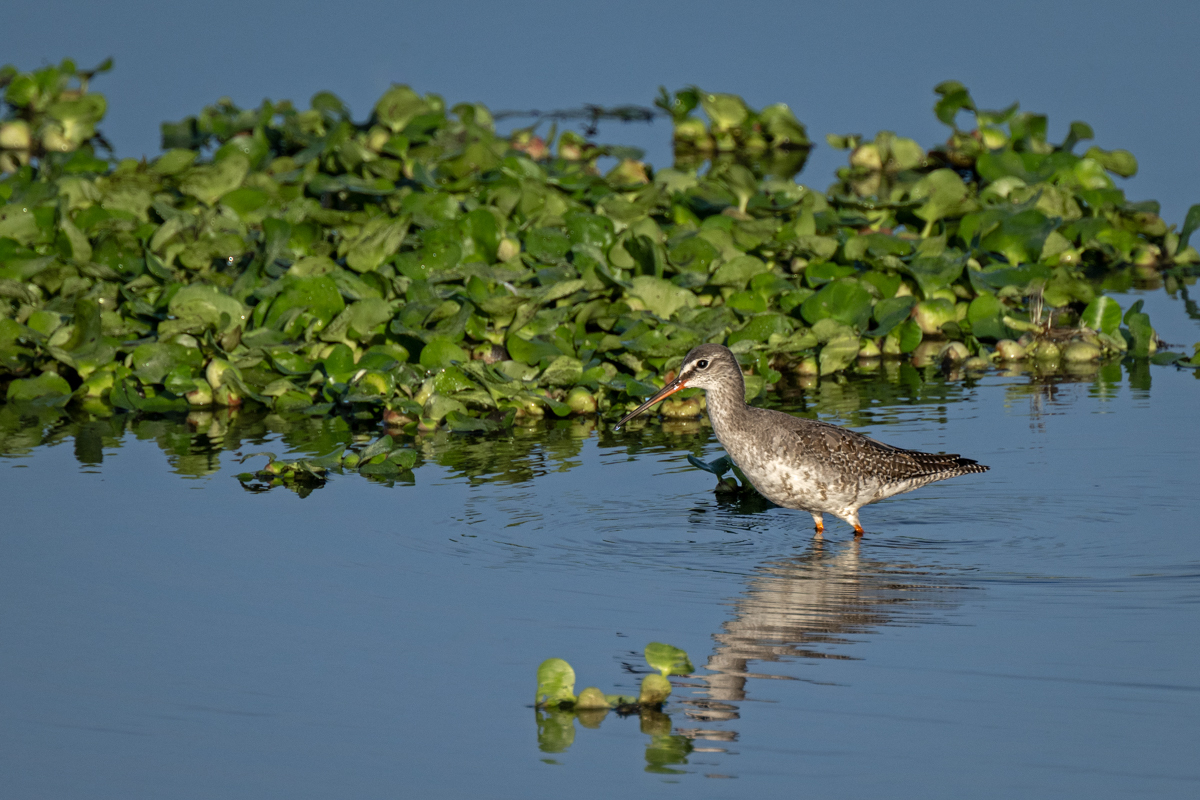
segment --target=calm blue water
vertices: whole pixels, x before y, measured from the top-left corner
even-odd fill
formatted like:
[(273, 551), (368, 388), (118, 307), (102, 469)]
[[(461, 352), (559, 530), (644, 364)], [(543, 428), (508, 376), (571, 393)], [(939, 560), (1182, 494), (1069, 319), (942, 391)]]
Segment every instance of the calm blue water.
[[(1196, 523), (1195, 376), (1154, 367), (1149, 378), (1042, 385), (1025, 376), (993, 373), (975, 384), (933, 382), (920, 394), (856, 411), (872, 436), (903, 447), (961, 452), (993, 467), (864, 509), (867, 537), (858, 544), (840, 521), (816, 544), (806, 513), (723, 504), (711, 493), (713, 478), (688, 466), (686, 454), (720, 454), (707, 426), (665, 434), (657, 424), (615, 435), (578, 423), (497, 440), (431, 437), (412, 485), (389, 487), (346, 475), (303, 499), (282, 489), (251, 495), (232, 476), (246, 468), (219, 448), (200, 459), (217, 467), (207, 477), (159, 444), (202, 439), (183, 428), (136, 423), (81, 465), (73, 436), (0, 461), (6, 508), (0, 536), (0, 793), (7, 797), (465, 797), (641, 796), (740, 797), (798, 791), (833, 797), (1194, 797), (1200, 789), (1196, 744), (1200, 739), (1200, 543)], [(635, 694), (645, 644), (656, 639), (687, 649), (698, 673), (679, 682), (666, 711), (677, 748), (694, 748), (667, 773), (647, 771), (647, 747), (657, 742), (635, 719), (610, 715), (595, 729), (575, 723), (574, 743), (562, 753), (541, 750), (532, 702), (537, 663), (553, 655), (570, 660), (582, 686)], [(828, 382), (817, 391), (825, 419), (846, 422), (868, 386)], [(1193, 336), (1194, 327), (1160, 291), (1159, 331)], [(269, 424), (238, 451), (287, 447)]]

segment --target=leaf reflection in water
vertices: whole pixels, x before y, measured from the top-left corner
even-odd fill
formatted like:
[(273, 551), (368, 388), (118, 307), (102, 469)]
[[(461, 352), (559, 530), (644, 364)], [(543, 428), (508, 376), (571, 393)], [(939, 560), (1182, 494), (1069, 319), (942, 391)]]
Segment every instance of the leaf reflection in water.
[[(640, 731), (649, 737), (645, 744), (645, 772), (667, 775), (682, 774), (687, 771), (677, 768), (688, 764), (688, 757), (693, 751), (712, 752), (712, 749), (696, 748), (692, 741), (696, 736), (694, 731), (673, 731), (672, 719), (670, 715), (654, 708), (642, 708), (638, 713)], [(608, 709), (571, 710), (555, 707), (537, 707), (535, 711), (538, 747), (541, 752), (549, 754), (564, 754), (574, 743), (576, 732), (575, 719), (585, 728), (598, 729), (609, 713)], [(548, 763), (559, 763), (551, 759), (542, 759)], [(626, 716), (615, 711), (615, 716)]]

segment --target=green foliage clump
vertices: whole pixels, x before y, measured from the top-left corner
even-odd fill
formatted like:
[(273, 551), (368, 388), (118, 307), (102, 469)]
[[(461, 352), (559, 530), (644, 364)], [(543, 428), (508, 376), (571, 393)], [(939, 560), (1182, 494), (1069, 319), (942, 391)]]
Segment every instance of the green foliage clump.
[[(1137, 162), (1125, 151), (1073, 150), (1092, 130), (1077, 122), (1063, 143), (1047, 143), (1045, 118), (1016, 110), (980, 111), (960, 84), (941, 84), (936, 112), (952, 129), (947, 144), (929, 150), (896, 135), (830, 137), (851, 156), (827, 194), (793, 182), (811, 147), (803, 125), (782, 105), (754, 111), (737, 97), (687, 89), (658, 99), (675, 123), (676, 165), (655, 171), (626, 149), (599, 146), (570, 131), (543, 141), (531, 128), (499, 136), (488, 109), (392, 86), (362, 123), (333, 95), (319, 92), (304, 111), (285, 101), (242, 110), (226, 99), (163, 129), (163, 154), (150, 162), (99, 158), (104, 98), (90, 91), (90, 73), (68, 63), (28, 73), (5, 66), (0, 144), (0, 386), (9, 402), (165, 412), (256, 403), (281, 411), (322, 415), (335, 410), (380, 415), (398, 430), (486, 432), (547, 415), (619, 414), (650, 394), (692, 346), (724, 341), (744, 360), (752, 394), (774, 384), (785, 369), (833, 374), (875, 357), (993, 358), (992, 348), (1014, 340), (1023, 358), (1080, 343), (1075, 356), (1153, 353), (1157, 339), (1140, 309), (1117, 322), (1095, 303), (1138, 269), (1184, 276), (1200, 259), (1187, 240), (1200, 221), (1195, 207), (1178, 233), (1159, 217), (1156, 203), (1129, 203), (1111, 177), (1132, 175)], [(698, 413), (696, 402), (681, 396), (676, 414)], [(972, 129), (956, 127), (962, 111), (975, 114)]]
[(574, 694), (575, 672), (567, 661), (557, 658), (546, 659), (539, 667), (537, 675), (538, 683), (535, 699), (535, 706), (588, 710), (630, 707), (660, 707), (671, 693), (671, 685), (667, 679), (669, 675), (689, 675), (694, 669), (686, 652), (673, 646), (653, 641), (644, 650), (645, 659), (650, 666), (659, 671), (645, 676), (639, 696), (635, 698), (617, 695), (606, 695), (594, 687), (587, 688), (577, 696)]
[(0, 68), (0, 88), (4, 88), (4, 102), (9, 111), (0, 120), (0, 173), (10, 173), (36, 160), (57, 165), (66, 171), (83, 171), (90, 167), (103, 171), (108, 167), (105, 162), (93, 163), (90, 143), (105, 144), (95, 128), (108, 110), (104, 96), (87, 90), (93, 76), (111, 70), (111, 58), (91, 70), (80, 70), (69, 58), (57, 66), (50, 66), (32, 73), (21, 73), (9, 64)]
[(274, 453), (266, 452), (252, 453), (241, 457), (241, 463), (254, 456), (267, 456), (269, 461), (263, 468), (252, 473), (241, 473), (236, 476), (246, 489), (253, 492), (262, 492), (278, 486), (287, 487), (303, 497), (326, 484), (330, 470), (342, 472), (348, 469), (381, 481), (393, 481), (399, 478), (412, 478), (412, 470), (419, 458), (415, 449), (396, 445), (391, 435), (385, 435), (359, 449), (350, 451), (343, 445), (319, 457), (288, 460), (279, 460)]
[(539, 748), (546, 753), (563, 753), (574, 743), (576, 719), (586, 728), (598, 728), (609, 711), (614, 710), (621, 716), (638, 715), (642, 732), (650, 735), (645, 754), (647, 772), (672, 774), (680, 771), (673, 766), (686, 763), (693, 747), (688, 736), (672, 733), (671, 719), (661, 709), (673, 689), (666, 676), (690, 674), (694, 669), (685, 651), (663, 643), (653, 642), (646, 646), (644, 655), (648, 664), (658, 671), (644, 676), (638, 697), (607, 695), (594, 687), (585, 688), (578, 695), (574, 695), (575, 671), (564, 659), (549, 658), (539, 666), (537, 674), (538, 684), (535, 701)]

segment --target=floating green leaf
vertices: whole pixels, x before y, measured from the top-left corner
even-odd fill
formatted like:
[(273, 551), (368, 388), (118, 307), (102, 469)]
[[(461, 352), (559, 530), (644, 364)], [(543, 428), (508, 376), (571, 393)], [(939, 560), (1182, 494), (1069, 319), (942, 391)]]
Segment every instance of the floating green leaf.
[(646, 308), (664, 320), (670, 319), (679, 309), (697, 306), (697, 298), (692, 292), (661, 279), (651, 276), (641, 275), (633, 278), (630, 294), (642, 301)]
[(1081, 324), (1109, 335), (1115, 335), (1122, 321), (1122, 314), (1118, 303), (1110, 297), (1102, 296), (1096, 298), (1089, 304), (1080, 317)]
[(860, 347), (860, 340), (856, 337), (844, 337), (831, 340), (822, 347), (818, 358), (821, 375), (828, 375), (842, 370), (857, 358)]
[(557, 658), (551, 658), (542, 662), (537, 671), (537, 689), (535, 697), (535, 706), (554, 706), (564, 702), (574, 702), (575, 698), (574, 692), (575, 674), (573, 669), (565, 660)]
[(358, 272), (366, 272), (376, 269), (396, 252), (404, 240), (409, 224), (407, 219), (391, 220), (384, 217), (378, 217), (367, 222), (357, 236), (347, 244), (345, 259), (347, 265)]
[(403, 130), (414, 118), (430, 110), (429, 104), (407, 86), (393, 85), (375, 105), (375, 115), (379, 122), (396, 132)]
[(879, 301), (874, 305), (873, 314), (876, 320), (876, 327), (869, 333), (873, 336), (880, 336), (885, 335), (910, 316), (912, 307), (916, 304), (916, 298), (911, 296), (891, 298)]
[(801, 306), (801, 313), (808, 322), (815, 323), (822, 319), (833, 319), (861, 330), (865, 329), (872, 313), (872, 296), (856, 281), (836, 281), (827, 284), (815, 294), (807, 299)]
[(579, 693), (575, 703), (575, 710), (604, 709), (608, 709), (610, 705), (603, 692), (599, 689), (595, 687), (587, 687)]
[(1181, 250), (1189, 247), (1190, 236), (1196, 229), (1200, 228), (1200, 204), (1196, 204), (1191, 206), (1186, 214), (1183, 226), (1180, 231), (1179, 247)]
[(686, 652), (681, 649), (660, 642), (652, 642), (646, 646), (644, 654), (648, 664), (661, 672), (663, 676), (691, 674), (694, 670)]
[(532, 339), (524, 339), (514, 335), (507, 340), (506, 345), (508, 352), (515, 360), (528, 365), (536, 365), (544, 359), (554, 359), (561, 355), (561, 350), (555, 345), (538, 338)]
[(672, 690), (671, 684), (664, 675), (655, 673), (645, 676), (642, 682), (638, 700), (641, 705), (651, 707), (658, 706), (665, 702)]
[(1156, 338), (1148, 315), (1141, 311), (1145, 300), (1137, 300), (1126, 312), (1123, 320), (1132, 338), (1130, 352), (1133, 356), (1143, 358), (1147, 357), (1152, 353)]
[(734, 286), (742, 289), (754, 277), (769, 270), (766, 264), (756, 257), (745, 255), (736, 257), (718, 267), (711, 279), (712, 284), (718, 286)]
[(248, 317), (248, 310), (237, 299), (220, 291), (217, 286), (202, 284), (192, 284), (182, 288), (173, 295), (168, 306), (169, 313), (178, 318), (188, 320), (197, 320), (204, 326), (213, 328), (220, 332), (245, 324)]
[(898, 348), (901, 353), (909, 353), (916, 349), (920, 344), (923, 338), (923, 333), (920, 327), (915, 321), (910, 319), (902, 323), (896, 328), (894, 332), (897, 336), (898, 342)]
[(983, 293), (974, 299), (968, 308), (967, 319), (970, 323), (972, 332), (977, 338), (995, 340), (1006, 338), (1010, 336), (1011, 332), (1003, 322), (1004, 308), (996, 296), (989, 293)]
[(774, 313), (760, 314), (748, 321), (741, 329), (730, 334), (726, 343), (732, 348), (740, 342), (766, 342), (772, 335), (785, 336), (791, 332), (792, 324), (785, 315)]
[(221, 160), (212, 164), (193, 167), (184, 174), (180, 183), (180, 190), (186, 194), (191, 195), (207, 205), (214, 205), (219, 198), (239, 187), (250, 170), (250, 160), (242, 153), (234, 153)]
[(65, 379), (53, 372), (44, 372), (33, 378), (14, 380), (9, 384), (5, 398), (10, 402), (18, 402), (39, 401), (53, 403), (64, 402), (71, 395), (71, 388)]
[(915, 200), (923, 201), (922, 205), (915, 210), (916, 215), (928, 223), (924, 232), (928, 233), (931, 225), (954, 211), (967, 196), (967, 189), (957, 174), (951, 169), (938, 169), (923, 178), (912, 188), (911, 197)]
[(297, 336), (310, 325), (318, 330), (326, 325), (346, 307), (335, 282), (327, 275), (316, 275), (300, 277), (289, 275), (283, 279), (282, 290), (271, 303), (264, 322), (268, 326), (273, 326), (286, 319), (291, 321), (286, 330), (289, 335)]

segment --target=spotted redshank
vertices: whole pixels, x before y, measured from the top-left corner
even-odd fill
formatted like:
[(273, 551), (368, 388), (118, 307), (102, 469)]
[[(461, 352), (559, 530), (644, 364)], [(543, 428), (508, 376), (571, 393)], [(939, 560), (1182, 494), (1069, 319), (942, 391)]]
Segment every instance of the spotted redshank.
[(744, 377), (733, 353), (723, 345), (707, 344), (691, 349), (681, 366), (677, 377), (618, 423), (617, 428), (658, 402), (686, 388), (702, 388), (706, 391), (707, 408), (716, 436), (745, 476), (761, 494), (776, 505), (810, 512), (819, 536), (824, 532), (823, 513), (830, 513), (852, 525), (857, 537), (864, 533), (857, 514), (862, 506), (939, 481), (964, 474), (988, 471), (988, 467), (953, 454), (932, 454), (889, 446), (853, 431), (822, 422), (799, 418), (777, 411), (749, 406), (745, 401)]

